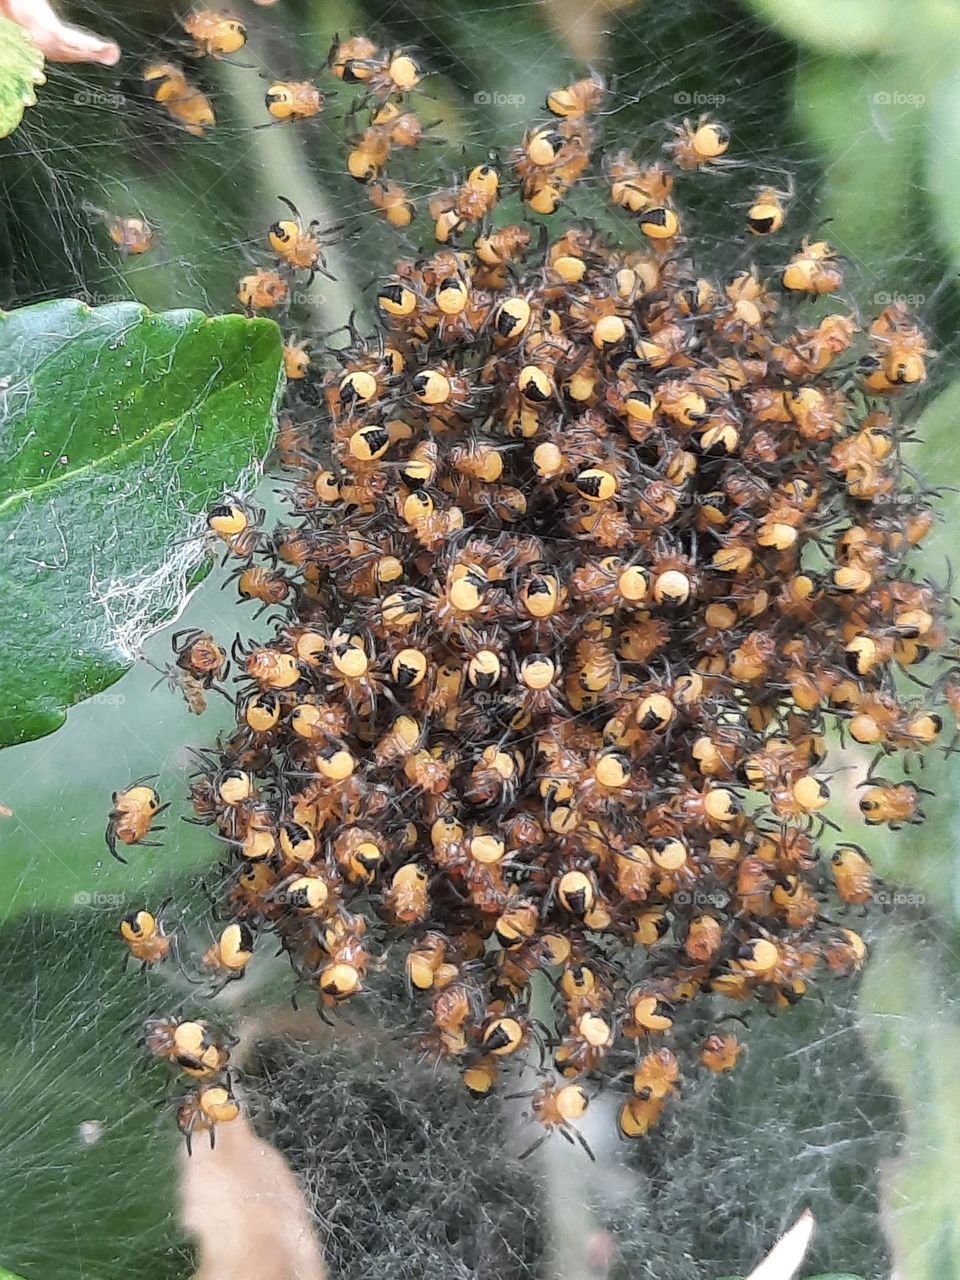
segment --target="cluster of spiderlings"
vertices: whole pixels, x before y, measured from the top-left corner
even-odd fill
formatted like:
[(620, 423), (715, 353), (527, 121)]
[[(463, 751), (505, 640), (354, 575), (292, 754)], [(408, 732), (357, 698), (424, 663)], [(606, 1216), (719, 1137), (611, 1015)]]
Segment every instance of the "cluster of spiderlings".
[(211, 1146), (215, 1145), (215, 1126), (235, 1120), (239, 1114), (239, 1104), (232, 1090), (228, 1067), (230, 1046), (236, 1040), (202, 1020), (185, 1019), (173, 1015), (149, 1020), (145, 1023), (142, 1043), (153, 1056), (164, 1060), (174, 1069), (196, 1082), (186, 1094), (176, 1100), (176, 1116), (178, 1127), (185, 1136), (189, 1152), (194, 1134), (207, 1132)]
[[(422, 1050), (457, 1064), (473, 1095), (489, 1095), (502, 1068), (534, 1042), (554, 1066), (530, 1100), (534, 1117), (571, 1138), (593, 1092), (607, 1080), (628, 1081), (618, 1125), (626, 1137), (646, 1134), (678, 1087), (683, 1055), (715, 1073), (733, 1068), (740, 1044), (719, 1026), (690, 1054), (681, 1034), (685, 1010), (711, 995), (783, 1009), (803, 998), (817, 970), (850, 975), (864, 962), (864, 940), (834, 916), (875, 896), (874, 872), (864, 851), (828, 838), (828, 732), (909, 761), (942, 731), (936, 701), (958, 706), (942, 592), (909, 567), (909, 554), (933, 526), (932, 510), (901, 461), (903, 393), (925, 379), (926, 340), (904, 306), (891, 305), (865, 332), (842, 297), (802, 324), (807, 300), (842, 290), (842, 267), (828, 243), (804, 241), (772, 280), (749, 267), (722, 279), (701, 275), (674, 196), (675, 181), (726, 161), (728, 131), (708, 119), (679, 125), (662, 162), (641, 165), (622, 152), (603, 162), (611, 200), (634, 219), (634, 243), (619, 243), (583, 224), (535, 241), (530, 225), (493, 226), (502, 173), (482, 164), (431, 205), (439, 251), (399, 261), (377, 290), (377, 330), (331, 352), (319, 386), (326, 412), (319, 424), (296, 383), (278, 437), (278, 457), (291, 476), (290, 523), (265, 533), (261, 515), (232, 500), (210, 512), (209, 527), (236, 559), (241, 596), (282, 610), (270, 640), (236, 640), (237, 730), (204, 756), (191, 793), (197, 821), (210, 823), (230, 850), (216, 894), (228, 924), (204, 960), (219, 981), (241, 975), (260, 934), (273, 933), (324, 1013), (362, 995), (378, 952), (401, 949)], [(514, 156), (514, 175), (528, 207), (547, 214), (594, 164), (592, 117), (605, 98), (594, 76), (549, 96), (550, 122), (530, 128)], [(918, 822), (920, 787), (878, 775), (874, 764), (858, 795), (866, 824)], [(176, 637), (177, 677), (201, 693), (226, 675), (226, 652), (203, 632)], [(790, 193), (759, 187), (748, 210), (747, 231), (759, 237), (781, 230)], [(903, 679), (921, 666), (938, 670), (905, 695)]]
[[(416, 60), (402, 49), (383, 52), (367, 37), (358, 36), (342, 41), (336, 36), (327, 57), (327, 70), (340, 82), (363, 90), (351, 105), (348, 174), (369, 187), (370, 202), (395, 229), (409, 226), (416, 208), (401, 184), (386, 177), (386, 165), (393, 151), (417, 147), (426, 129), (415, 113), (401, 106), (405, 98), (420, 83), (422, 72)], [(237, 297), (248, 313), (289, 307), (292, 281), (302, 272), (308, 273), (308, 285), (318, 271), (326, 274), (324, 249), (337, 239), (341, 225), (321, 230), (316, 220), (305, 225), (297, 208), (284, 197), (279, 197), (293, 215), (272, 224), (266, 238), (277, 265), (256, 267), (240, 279)], [(178, 127), (200, 138), (217, 123), (210, 99), (172, 62), (155, 62), (144, 67), (143, 80), (154, 100), (162, 105)], [(190, 56), (224, 59), (246, 47), (246, 26), (231, 15), (213, 10), (199, 10), (186, 17), (181, 25), (191, 40)], [(326, 107), (326, 94), (314, 81), (272, 80), (264, 95), (264, 104), (273, 124), (294, 125), (317, 118)], [(153, 244), (153, 230), (142, 218), (122, 218), (91, 207), (104, 221), (112, 240), (123, 253), (145, 253)], [(309, 344), (291, 335), (285, 350), (285, 371), (290, 379), (304, 378), (310, 363)]]
[[(175, 1099), (177, 1125), (185, 1137), (189, 1152), (194, 1133), (206, 1132), (214, 1146), (216, 1125), (237, 1119), (240, 1108), (232, 1089), (229, 1071), (229, 1049), (237, 1040), (203, 1020), (169, 1015), (150, 1019), (145, 1023), (141, 1043), (153, 1056), (164, 1060), (192, 1082), (190, 1090)], [(140, 961), (142, 971), (157, 965), (176, 953), (176, 935), (168, 934), (163, 922), (161, 907), (156, 916), (144, 909), (131, 911), (121, 920), (119, 933), (127, 948), (126, 966), (130, 959)], [(123, 818), (134, 810), (134, 802), (149, 790), (158, 806), (157, 794), (150, 789), (137, 785), (115, 798), (116, 807), (106, 836), (116, 857), (115, 841), (118, 837), (125, 843), (146, 843), (125, 825)], [(228, 952), (239, 931), (238, 926), (230, 924), (204, 958), (205, 966), (210, 967)]]
[[(342, 83), (363, 90), (350, 107), (347, 171), (357, 182), (368, 186), (370, 202), (394, 229), (408, 227), (417, 211), (404, 186), (386, 176), (387, 165), (393, 151), (417, 148), (427, 130), (415, 112), (404, 108), (404, 99), (420, 83), (421, 71), (417, 62), (402, 49), (383, 53), (367, 37), (352, 37), (344, 41), (336, 37), (327, 57), (327, 69)], [(290, 302), (290, 280), (307, 271), (309, 284), (317, 272), (327, 272), (323, 249), (336, 241), (343, 224), (321, 230), (317, 220), (305, 225), (297, 208), (281, 196), (294, 217), (273, 223), (268, 232), (268, 245), (278, 261), (276, 267), (260, 267), (241, 278), (237, 297), (248, 312), (282, 309)], [(311, 82), (277, 82), (269, 87), (265, 99), (268, 111), (278, 122), (294, 122), (318, 115), (325, 106), (324, 93)], [(286, 375), (295, 381), (306, 376), (310, 364), (309, 345), (292, 334), (285, 348)]]

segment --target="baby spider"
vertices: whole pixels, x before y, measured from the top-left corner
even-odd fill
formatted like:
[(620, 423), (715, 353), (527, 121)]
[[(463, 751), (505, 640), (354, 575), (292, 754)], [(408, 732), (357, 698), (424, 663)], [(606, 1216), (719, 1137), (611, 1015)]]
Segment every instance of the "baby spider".
[(711, 119), (706, 113), (695, 124), (688, 119), (684, 119), (681, 125), (670, 125), (676, 139), (665, 144), (664, 148), (671, 156), (675, 164), (683, 170), (697, 170), (703, 167), (727, 167), (739, 163), (722, 158), (729, 147), (731, 136), (727, 126)]
[(222, 1072), (229, 1062), (229, 1046), (237, 1043), (236, 1037), (226, 1036), (204, 1021), (184, 1019), (174, 1015), (149, 1019), (145, 1023), (141, 1042), (154, 1056), (164, 1058), (175, 1064), (186, 1074), (198, 1079), (207, 1079)]
[(182, 20), (182, 26), (195, 43), (190, 55), (199, 58), (206, 56), (221, 59), (242, 49), (246, 42), (246, 29), (241, 21), (229, 14), (209, 9), (203, 9), (190, 14)]
[(240, 1112), (240, 1105), (232, 1090), (229, 1074), (222, 1084), (203, 1084), (189, 1094), (177, 1100), (176, 1118), (178, 1127), (186, 1140), (188, 1155), (192, 1155), (192, 1135), (196, 1132), (209, 1132), (211, 1150), (215, 1145), (215, 1126), (235, 1120)]
[(368, 37), (355, 36), (342, 41), (337, 33), (333, 39), (327, 58), (327, 66), (344, 84), (365, 86), (366, 96), (381, 101), (401, 97), (415, 88), (421, 81), (423, 72), (416, 60), (404, 49), (395, 49), (383, 54)]
[(788, 175), (788, 182), (786, 188), (782, 190), (769, 186), (763, 186), (757, 189), (750, 203), (746, 216), (747, 227), (751, 234), (759, 237), (775, 234), (783, 226), (788, 206), (795, 194), (793, 179)]
[(286, 306), (289, 299), (289, 283), (279, 272), (258, 267), (254, 272), (242, 277), (238, 285), (237, 298), (248, 316), (252, 317), (257, 311), (278, 309)]
[(202, 714), (207, 708), (205, 692), (214, 689), (232, 703), (230, 696), (216, 681), (225, 679), (230, 666), (226, 653), (216, 642), (210, 633), (196, 629), (187, 629), (173, 633), (172, 646), (176, 659), (175, 665), (157, 669), (162, 675), (153, 688), (165, 682), (172, 691), (180, 690), (190, 711), (195, 714)]
[(870, 776), (859, 785), (866, 788), (857, 805), (867, 825), (887, 825), (894, 831), (906, 824), (916, 824), (924, 820), (920, 808), (920, 796), (934, 794), (928, 789), (922, 788), (909, 781), (897, 783), (875, 776)]
[(255, 934), (246, 922), (234, 923), (227, 925), (204, 954), (202, 962), (204, 968), (214, 973), (218, 979), (213, 990), (219, 991), (226, 983), (241, 979), (251, 958), (255, 940)]
[[(105, 835), (107, 845), (112, 855), (119, 861), (127, 862), (117, 851), (116, 845), (118, 840), (128, 846), (136, 844), (158, 847), (161, 842), (145, 840), (155, 818), (170, 805), (161, 803), (157, 791), (152, 787), (145, 785), (158, 775), (151, 775), (131, 783), (127, 788), (112, 794), (113, 808), (110, 813)], [(154, 831), (165, 830), (160, 827)]]
[(560, 1084), (548, 1079), (537, 1089), (530, 1093), (507, 1095), (513, 1098), (530, 1097), (530, 1117), (539, 1123), (545, 1131), (519, 1156), (521, 1160), (527, 1158), (540, 1148), (553, 1131), (558, 1131), (571, 1145), (578, 1143), (594, 1163), (596, 1158), (586, 1140), (573, 1123), (584, 1116), (590, 1099), (580, 1084)]
[(229, 661), (226, 653), (210, 633), (197, 628), (180, 630), (171, 636), (171, 645), (176, 656), (176, 667), (187, 672), (208, 688), (212, 687), (215, 681), (225, 679), (229, 671)]
[(272, 83), (265, 94), (265, 106), (273, 118), (268, 124), (258, 125), (258, 129), (266, 128), (276, 123), (294, 122), (314, 117), (323, 111), (325, 103), (325, 95), (310, 81), (281, 81)]
[(228, 494), (223, 502), (211, 506), (206, 515), (206, 523), (210, 533), (222, 542), (226, 549), (220, 564), (224, 565), (231, 554), (243, 559), (249, 559), (257, 548), (261, 539), (267, 539), (262, 526), (266, 516), (264, 508), (255, 508)]
[(165, 960), (172, 948), (174, 939), (165, 932), (161, 915), (171, 899), (167, 899), (154, 914), (144, 908), (130, 912), (121, 919), (118, 933), (128, 948), (123, 965), (124, 971), (132, 958), (141, 962), (141, 972)]
[(123, 256), (142, 254), (151, 249), (155, 241), (155, 230), (143, 216), (131, 215), (117, 215), (86, 202), (83, 207), (86, 211), (102, 220), (113, 243)]
[(260, 608), (255, 611), (254, 618), (259, 617), (264, 611), (272, 606), (281, 605), (292, 590), (292, 584), (282, 571), (249, 564), (237, 566), (227, 577), (221, 585), (221, 590), (235, 580), (237, 584), (237, 593), (242, 601), (255, 600), (260, 602)]
[(320, 222), (315, 218), (305, 225), (296, 206), (287, 197), (277, 196), (279, 200), (292, 212), (294, 219), (281, 219), (272, 224), (268, 231), (268, 240), (271, 248), (280, 259), (294, 271), (309, 271), (308, 287), (318, 273), (333, 279), (326, 269), (326, 259), (322, 250), (338, 241), (338, 233), (344, 228), (342, 223), (320, 230)]
[(151, 96), (165, 107), (170, 116), (190, 134), (197, 137), (203, 137), (205, 130), (215, 125), (215, 114), (208, 97), (186, 78), (181, 68), (171, 63), (156, 63), (148, 66), (143, 74), (143, 79), (150, 87)]

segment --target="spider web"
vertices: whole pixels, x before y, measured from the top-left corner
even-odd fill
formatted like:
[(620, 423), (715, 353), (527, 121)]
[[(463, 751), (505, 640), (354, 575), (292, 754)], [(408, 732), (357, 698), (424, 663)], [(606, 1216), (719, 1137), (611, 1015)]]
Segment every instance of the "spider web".
[[(869, 846), (880, 869), (903, 879), (902, 901), (866, 929), (876, 957), (860, 994), (853, 984), (829, 984), (787, 1017), (750, 1016), (745, 1063), (729, 1077), (691, 1080), (651, 1140), (630, 1148), (614, 1138), (613, 1097), (599, 1097), (583, 1126), (597, 1163), (556, 1138), (523, 1163), (522, 1102), (473, 1105), (454, 1076), (415, 1063), (397, 974), (383, 973), (367, 1003), (332, 1032), (288, 1027), (289, 976), (279, 962), (255, 965), (229, 1020), (256, 1028), (239, 1084), (258, 1129), (284, 1153), (303, 1188), (332, 1277), (353, 1280), (651, 1277), (690, 1280), (745, 1273), (808, 1205), (820, 1224), (808, 1268), (887, 1276), (939, 1184), (951, 1185), (936, 1129), (910, 1098), (911, 1066), (930, 1082), (953, 1051), (950, 1024), (956, 882), (945, 801), (937, 801), (929, 829), (911, 841), (911, 867), (880, 839)], [(263, 229), (279, 215), (278, 193), (326, 225), (346, 219), (350, 236), (329, 255), (331, 274), (295, 295), (286, 328), (301, 335), (332, 330), (367, 305), (371, 281), (428, 237), (422, 217), (409, 234), (389, 232), (344, 171), (345, 93), (316, 122), (263, 129), (265, 77), (317, 76), (335, 29), (415, 48), (432, 73), (415, 105), (438, 139), (390, 166), (416, 199), (435, 190), (466, 165), (507, 153), (549, 89), (575, 78), (593, 56), (632, 105), (602, 122), (602, 147), (654, 156), (668, 122), (711, 109), (729, 123), (749, 173), (712, 174), (683, 194), (700, 261), (729, 275), (756, 257), (769, 270), (784, 250), (745, 244), (742, 229), (745, 195), (757, 182), (797, 186), (791, 220), (797, 236), (821, 228), (832, 169), (793, 111), (798, 52), (733, 0), (577, 7), (535, 3), (312, 4), (283, 0), (273, 9), (241, 5), (251, 40), (236, 64), (187, 64), (212, 99), (219, 123), (203, 141), (184, 135), (145, 93), (139, 72), (151, 58), (183, 60), (171, 8), (95, 3), (71, 15), (119, 41), (125, 56), (115, 72), (51, 66), (41, 103), (4, 145), (0, 180), (0, 307), (71, 295), (95, 304), (132, 297), (152, 306), (234, 310), (237, 279), (255, 263), (267, 263)], [(128, 1276), (189, 1277), (196, 1261), (178, 1220), (177, 1151), (163, 1069), (141, 1070), (135, 1041), (145, 1014), (197, 1006), (180, 975), (121, 973), (115, 923), (124, 912), (174, 893), (186, 936), (202, 945), (209, 913), (190, 875), (213, 862), (209, 839), (182, 824), (186, 744), (209, 745), (230, 716), (216, 700), (198, 723), (142, 663), (112, 690), (73, 709), (62, 731), (0, 758), (0, 798), (16, 815), (0, 822), (6, 924), (0, 933), (0, 987), (7, 997), (0, 1082), (0, 1264), (44, 1280)], [(878, 290), (910, 292), (945, 347), (957, 320), (957, 296), (921, 216), (909, 234), (878, 232), (868, 257), (836, 236), (864, 311), (875, 310)], [(133, 851), (129, 867), (105, 866), (102, 831), (112, 789), (153, 772), (172, 809), (164, 848)], [(214, 575), (182, 607), (179, 625), (207, 627), (221, 638), (255, 629)], [(169, 639), (138, 632), (139, 582), (110, 584), (105, 596), (121, 647), (165, 665)], [(147, 217), (158, 229), (159, 247), (144, 258), (118, 258), (93, 207)], [(623, 225), (597, 184), (584, 183), (563, 218), (590, 217), (613, 232)], [(957, 771), (937, 765), (931, 785), (945, 795)], [(909, 981), (889, 988), (907, 949)], [(951, 376), (949, 352), (934, 373), (941, 387)], [(257, 496), (275, 510), (274, 479)], [(927, 454), (928, 472), (952, 460)]]

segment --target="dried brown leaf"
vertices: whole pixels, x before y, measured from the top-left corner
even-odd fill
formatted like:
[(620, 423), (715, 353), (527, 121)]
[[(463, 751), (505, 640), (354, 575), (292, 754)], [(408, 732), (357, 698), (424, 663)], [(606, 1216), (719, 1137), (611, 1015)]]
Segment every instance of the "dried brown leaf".
[(217, 1127), (216, 1148), (211, 1150), (202, 1134), (194, 1140), (192, 1156), (182, 1155), (181, 1209), (183, 1228), (197, 1240), (200, 1262), (194, 1280), (326, 1280), (327, 1273), (300, 1186), (281, 1154), (257, 1135), (242, 1115), (237, 1121)]

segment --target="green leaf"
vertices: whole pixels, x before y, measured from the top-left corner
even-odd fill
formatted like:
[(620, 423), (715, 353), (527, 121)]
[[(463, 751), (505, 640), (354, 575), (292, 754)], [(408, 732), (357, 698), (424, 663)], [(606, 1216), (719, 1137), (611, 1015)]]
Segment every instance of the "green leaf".
[(905, 1137), (884, 1175), (884, 1227), (891, 1244), (893, 1273), (915, 1280), (935, 1280), (960, 1274), (960, 1236), (956, 1216), (956, 1187), (960, 1172), (960, 1081), (956, 1068), (960, 1047), (960, 1028), (950, 1012), (956, 988), (953, 948), (935, 944), (919, 920), (919, 928), (885, 932), (875, 943), (861, 990), (862, 1032), (879, 1068), (900, 1096)]
[(889, 47), (898, 26), (898, 0), (822, 0), (748, 0), (749, 5), (758, 16), (782, 34), (826, 52), (863, 55), (882, 51)]
[(12, 1273), (0, 1267), (0, 1280), (21, 1280), (21, 1278), (16, 1276)]
[(36, 104), (35, 86), (45, 83), (43, 55), (23, 26), (5, 17), (0, 17), (0, 138), (8, 136), (20, 123), (25, 108)]
[(856, 61), (875, 54), (918, 55), (929, 66), (936, 66), (945, 50), (951, 47), (960, 31), (960, 8), (951, 0), (913, 0), (907, 5), (898, 0), (810, 0), (747, 0), (755, 14), (782, 34), (821, 52), (844, 55)]
[(957, 68), (952, 68), (950, 74), (943, 76), (931, 91), (930, 124), (924, 143), (927, 163), (926, 182), (931, 198), (939, 239), (947, 253), (954, 271), (960, 270), (960, 221), (957, 216), (960, 209), (960, 161), (950, 140), (954, 139), (960, 126), (960, 88)]
[(67, 299), (0, 315), (0, 469), (5, 481), (0, 503), (0, 664), (0, 745), (31, 740), (59, 727), (70, 705), (111, 685), (131, 663), (144, 633), (172, 615), (200, 564), (196, 542), (186, 544), (191, 518), (237, 482), (240, 473), (266, 451), (282, 379), (281, 337), (273, 321), (230, 316), (211, 319), (191, 310), (152, 314), (138, 304), (122, 303), (96, 309)]
[[(955, 484), (960, 476), (960, 377), (946, 386), (922, 411), (916, 425), (916, 435), (923, 444), (914, 448), (913, 457), (920, 458), (919, 467), (935, 484), (946, 485)], [(927, 564), (933, 575), (943, 581), (946, 571), (945, 566), (954, 553), (960, 533), (960, 520), (954, 503), (948, 499), (938, 505), (938, 522), (924, 545)]]
[[(917, 288), (910, 275), (917, 269), (904, 251), (913, 228), (917, 155), (926, 138), (925, 94), (917, 89), (918, 76), (906, 60), (886, 60), (868, 64), (837, 57), (805, 58), (797, 74), (796, 108), (799, 125), (821, 158), (824, 174), (815, 214), (830, 221), (825, 234), (853, 264), (847, 283), (859, 291), (859, 301), (871, 316), (889, 301), (889, 294)], [(809, 222), (813, 211), (803, 210), (802, 214)]]

